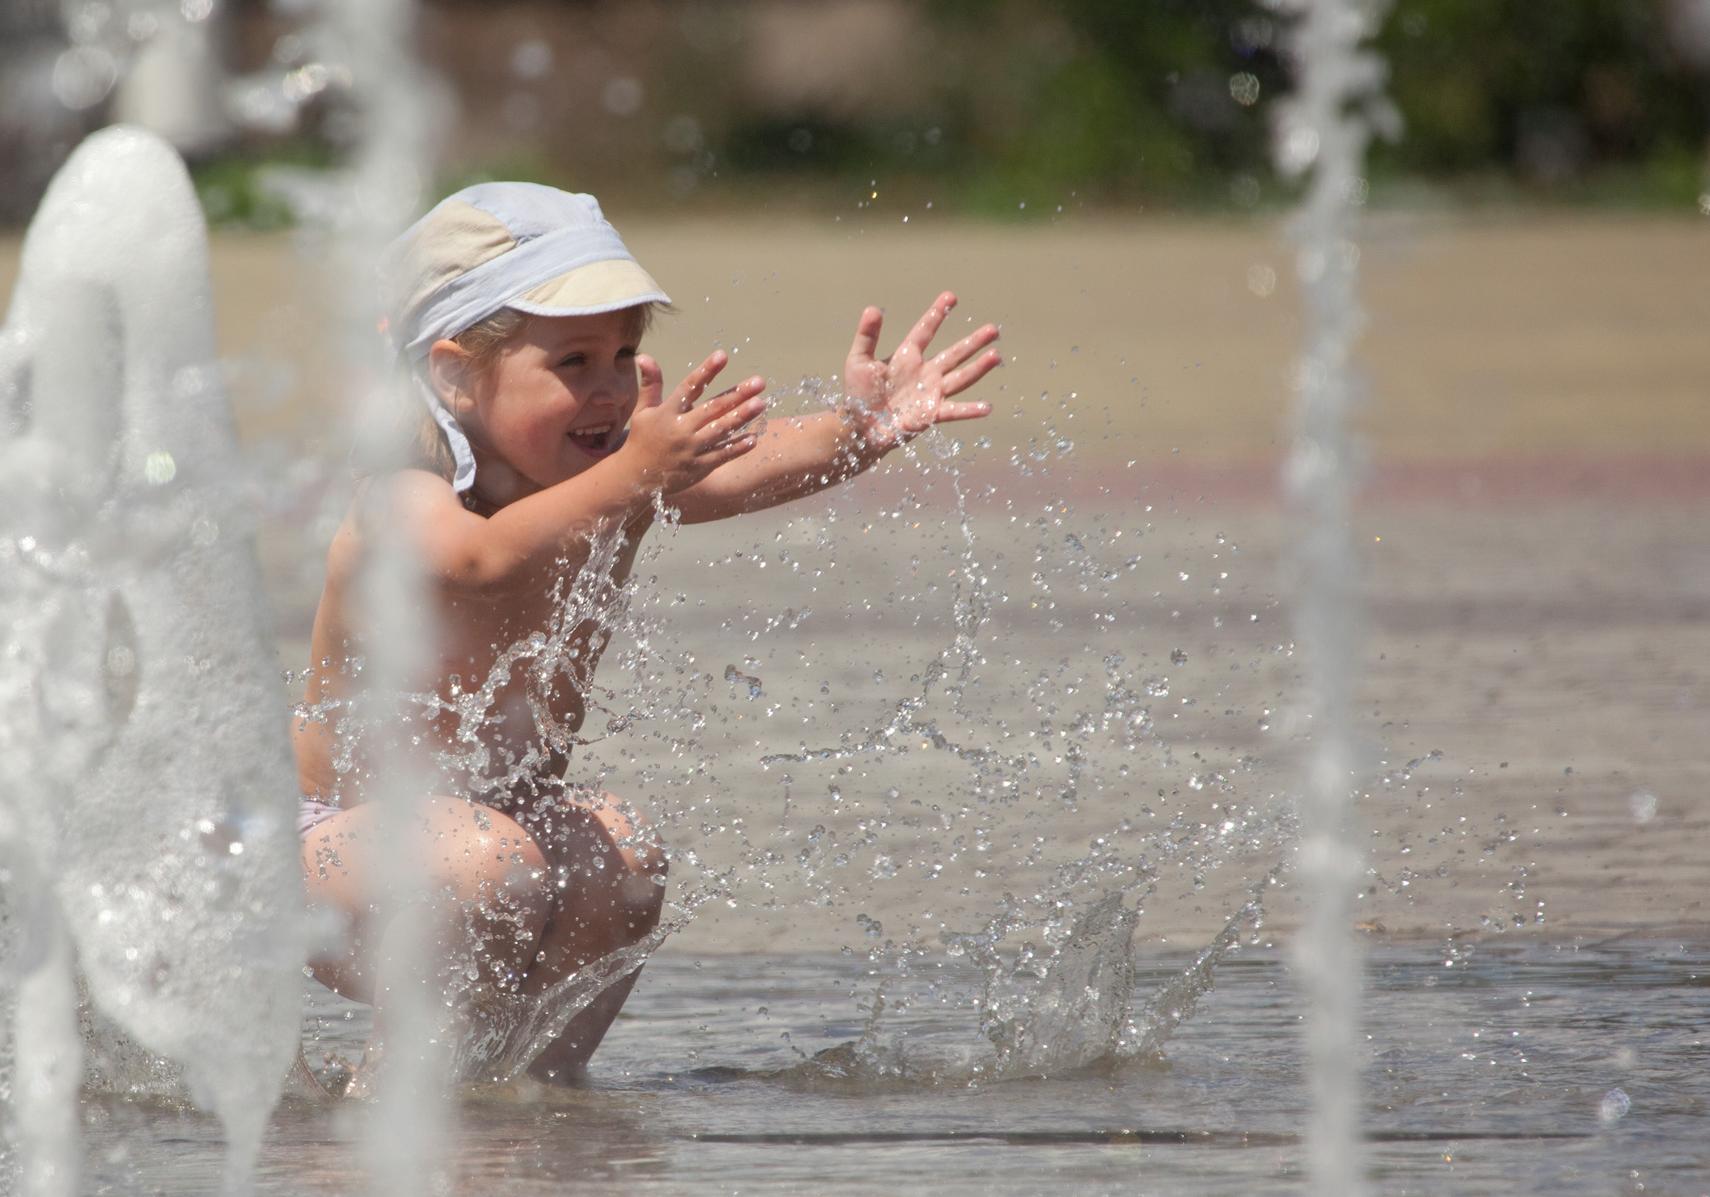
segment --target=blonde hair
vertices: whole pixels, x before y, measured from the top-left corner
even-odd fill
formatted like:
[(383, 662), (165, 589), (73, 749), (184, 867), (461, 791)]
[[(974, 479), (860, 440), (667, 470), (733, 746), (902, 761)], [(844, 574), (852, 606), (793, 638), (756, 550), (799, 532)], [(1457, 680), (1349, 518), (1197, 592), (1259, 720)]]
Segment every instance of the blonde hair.
[[(415, 366), (401, 365), (392, 398), (386, 430), (360, 436), (351, 460), (358, 477), (365, 477), (400, 468), (419, 468), (450, 481), (455, 474), (455, 461), (443, 431), (420, 399), (408, 371), (426, 369), (425, 361)], [(492, 370), (530, 318), (524, 311), (504, 308), (450, 338), (469, 355), (469, 368), (479, 375)], [(645, 303), (622, 310), (632, 319), (631, 334), (638, 342), (652, 327), (657, 314), (672, 310), (661, 303)]]

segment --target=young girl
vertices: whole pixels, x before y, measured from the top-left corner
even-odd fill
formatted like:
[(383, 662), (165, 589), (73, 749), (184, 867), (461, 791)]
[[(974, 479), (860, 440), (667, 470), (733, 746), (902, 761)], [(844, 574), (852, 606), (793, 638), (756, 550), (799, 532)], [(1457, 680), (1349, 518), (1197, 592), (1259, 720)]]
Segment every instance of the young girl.
[[(843, 373), (846, 398), (838, 410), (773, 421), (759, 434), (751, 426), (766, 406), (760, 377), (702, 399), (728, 358), (714, 351), (666, 397), (659, 366), (637, 348), (666, 295), (630, 255), (592, 197), (519, 182), (472, 186), (442, 201), (392, 247), (389, 330), (416, 407), (419, 439), (414, 461), (367, 479), (332, 543), (314, 628), (307, 704), (334, 711), (350, 697), (365, 642), (354, 593), (379, 511), (395, 521), (422, 561), (439, 635), (432, 657), (441, 701), (423, 757), (436, 779), (412, 815), (427, 864), (446, 976), (468, 979), (452, 1000), (468, 1012), (488, 993), (537, 994), (584, 965), (641, 939), (659, 922), (666, 857), (637, 815), (611, 795), (583, 793), (565, 781), (564, 737), (543, 736), (542, 720), (575, 732), (606, 636), (595, 618), (570, 629), (566, 669), (547, 687), (497, 665), (507, 649), (561, 619), (562, 581), (583, 569), (596, 542), (616, 547), (599, 565), (621, 586), (661, 503), (689, 524), (768, 508), (850, 478), (935, 423), (986, 416), (988, 403), (952, 400), (1000, 363), (989, 324), (933, 355), (929, 346), (956, 300), (941, 294), (888, 359), (876, 357), (882, 313), (864, 310)], [(383, 999), (386, 927), (376, 925), (372, 890), (388, 853), (410, 847), (381, 842), (377, 809), (366, 805), (364, 748), (338, 720), (303, 720), (294, 726), (302, 799), (302, 855), (310, 901), (340, 913), (349, 932), (340, 948), (311, 962), (317, 978), (344, 995), (370, 1003)], [(598, 1044), (635, 980), (629, 974), (577, 1015), (532, 1068), (540, 1078), (574, 1078)], [(473, 742), (453, 711), (453, 699), (488, 685), (490, 705)]]

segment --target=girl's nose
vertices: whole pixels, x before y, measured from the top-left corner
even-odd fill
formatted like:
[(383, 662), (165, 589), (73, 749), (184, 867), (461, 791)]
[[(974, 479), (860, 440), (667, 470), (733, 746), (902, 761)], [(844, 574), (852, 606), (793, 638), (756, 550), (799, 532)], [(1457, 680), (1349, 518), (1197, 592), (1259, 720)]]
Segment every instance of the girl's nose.
[(606, 375), (589, 380), (582, 393), (583, 407), (600, 408), (614, 406), (618, 400), (619, 388), (614, 379)]
[(615, 409), (621, 409), (639, 393), (639, 378), (633, 369), (627, 371), (620, 369), (615, 371), (609, 379), (603, 380), (595, 397), (596, 401), (610, 406)]

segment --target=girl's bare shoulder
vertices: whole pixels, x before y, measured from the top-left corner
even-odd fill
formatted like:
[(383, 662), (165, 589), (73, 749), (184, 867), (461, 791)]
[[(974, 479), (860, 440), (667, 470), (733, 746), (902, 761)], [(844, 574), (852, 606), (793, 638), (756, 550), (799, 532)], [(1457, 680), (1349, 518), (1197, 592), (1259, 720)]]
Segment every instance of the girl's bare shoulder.
[(470, 577), (480, 575), (480, 562), (491, 555), (489, 514), (471, 507), (454, 491), (447, 480), (426, 470), (403, 469), (364, 480), (353, 496), (350, 507), (334, 538), (328, 552), (328, 583), (353, 576), (360, 567), (369, 546), (381, 541), (400, 541), (414, 552), (428, 577), (455, 588), (469, 584)]
[(460, 512), (466, 511), (461, 499), (448, 481), (439, 475), (423, 469), (405, 468), (362, 479), (352, 498), (350, 517), (360, 520), (404, 517), (419, 509), (434, 510), (454, 509)]
[(471, 514), (445, 479), (424, 469), (403, 469), (363, 479), (357, 486), (350, 505), (329, 547), (328, 572), (349, 572), (360, 562), (365, 542), (371, 539), (377, 522), (413, 538), (423, 529), (450, 519), (467, 521)]
[(385, 521), (391, 526), (433, 519), (449, 510), (464, 511), (451, 487), (443, 478), (424, 470), (405, 469), (363, 478), (357, 483), (348, 508), (329, 544), (326, 563), (327, 586), (337, 588), (350, 579), (359, 567), (377, 521)]

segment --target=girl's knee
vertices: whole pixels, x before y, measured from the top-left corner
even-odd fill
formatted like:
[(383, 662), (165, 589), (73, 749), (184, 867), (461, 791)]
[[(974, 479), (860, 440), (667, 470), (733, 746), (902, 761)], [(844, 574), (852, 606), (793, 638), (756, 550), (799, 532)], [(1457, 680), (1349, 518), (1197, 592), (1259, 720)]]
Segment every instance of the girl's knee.
[[(534, 838), (508, 816), (457, 798), (436, 797), (415, 810), (401, 839), (376, 808), (356, 807), (313, 831), (303, 844), (304, 869), (311, 900), (344, 915), (345, 932), (341, 946), (329, 945), (315, 960), (317, 975), (342, 993), (362, 998), (371, 982), (372, 958), (385, 952), (384, 942), (397, 915), (413, 912), (430, 920), (449, 960), (462, 962), (471, 951), (483, 973), (496, 977), (521, 977), (536, 954), (553, 909), (549, 862)], [(397, 877), (398, 852), (415, 853), (407, 877)]]
[(631, 931), (637, 938), (653, 930), (658, 924), (662, 914), (666, 889), (664, 864), (662, 856), (657, 870), (636, 870), (627, 873), (620, 882), (618, 900)]
[(667, 872), (667, 862), (663, 848), (651, 824), (630, 809), (615, 795), (605, 791), (588, 808), (604, 833), (604, 837), (618, 857), (618, 862), (625, 871), (637, 875), (656, 876), (662, 880)]
[(428, 834), (426, 860), (429, 887), (479, 924), (510, 927), (517, 939), (525, 943), (536, 941), (549, 916), (551, 903), (548, 861), (537, 843), (520, 825), (502, 813), (457, 799), (439, 798), (429, 805), (424, 829)]
[(633, 942), (657, 926), (663, 907), (667, 869), (666, 855), (652, 827), (609, 792), (578, 799), (571, 804), (575, 816), (566, 822), (557, 862), (565, 872), (571, 892), (565, 895), (572, 909), (579, 906), (588, 912), (604, 911), (613, 928)]
[(662, 912), (668, 869), (666, 853), (651, 825), (629, 810), (613, 794), (601, 794), (601, 804), (596, 813), (617, 860), (616, 897), (633, 933), (638, 936), (649, 932), (657, 925)]

